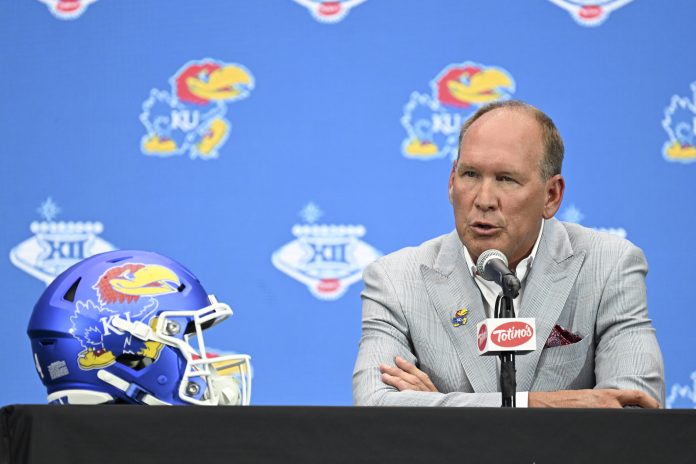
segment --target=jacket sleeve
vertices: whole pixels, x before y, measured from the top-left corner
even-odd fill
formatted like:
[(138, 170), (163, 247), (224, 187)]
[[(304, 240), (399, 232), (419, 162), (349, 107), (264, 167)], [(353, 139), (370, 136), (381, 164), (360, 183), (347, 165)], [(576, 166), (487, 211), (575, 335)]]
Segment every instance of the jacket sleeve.
[(648, 268), (643, 251), (628, 242), (610, 275), (603, 290), (597, 314), (596, 331), (595, 370), (596, 388), (636, 389), (646, 392), (658, 401), (664, 408), (665, 402), (664, 369), (662, 356), (651, 321), (648, 316), (645, 278)]

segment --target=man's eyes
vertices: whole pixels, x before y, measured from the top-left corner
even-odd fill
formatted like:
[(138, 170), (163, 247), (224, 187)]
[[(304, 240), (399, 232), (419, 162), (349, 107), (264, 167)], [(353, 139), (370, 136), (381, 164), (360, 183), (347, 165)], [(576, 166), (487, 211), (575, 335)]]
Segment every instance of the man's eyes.
[[(460, 176), (466, 178), (479, 178), (480, 174), (476, 171), (470, 170), (460, 170)], [(497, 175), (495, 179), (499, 182), (510, 183), (518, 183), (514, 177), (507, 175)]]

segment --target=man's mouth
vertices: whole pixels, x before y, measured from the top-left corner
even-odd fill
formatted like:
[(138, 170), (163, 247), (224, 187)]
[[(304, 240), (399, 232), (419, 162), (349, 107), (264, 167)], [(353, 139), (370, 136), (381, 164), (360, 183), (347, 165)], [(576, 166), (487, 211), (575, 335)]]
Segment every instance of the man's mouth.
[(498, 232), (500, 227), (494, 224), (486, 222), (477, 221), (470, 224), (470, 228), (478, 235), (492, 235)]

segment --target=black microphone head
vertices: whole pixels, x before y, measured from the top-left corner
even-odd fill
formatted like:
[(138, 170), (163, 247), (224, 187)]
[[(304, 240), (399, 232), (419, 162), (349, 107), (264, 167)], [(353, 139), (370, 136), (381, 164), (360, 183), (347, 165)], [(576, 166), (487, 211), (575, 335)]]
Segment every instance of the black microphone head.
[(477, 268), (478, 274), (486, 280), (495, 280), (495, 277), (487, 273), (486, 272), (486, 266), (488, 262), (492, 259), (499, 259), (504, 263), (507, 268), (508, 262), (507, 258), (504, 253), (498, 250), (494, 249), (490, 249), (483, 252), (479, 257), (477, 261)]

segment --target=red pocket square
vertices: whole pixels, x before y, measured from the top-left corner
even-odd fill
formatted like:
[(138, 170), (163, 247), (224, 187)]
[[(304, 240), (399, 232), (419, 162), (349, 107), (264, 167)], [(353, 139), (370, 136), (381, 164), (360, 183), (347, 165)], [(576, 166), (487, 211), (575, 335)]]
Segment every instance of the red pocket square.
[(571, 332), (557, 324), (553, 328), (544, 346), (544, 348), (554, 347), (567, 345), (571, 344), (576, 343), (582, 340), (582, 337), (578, 335)]

